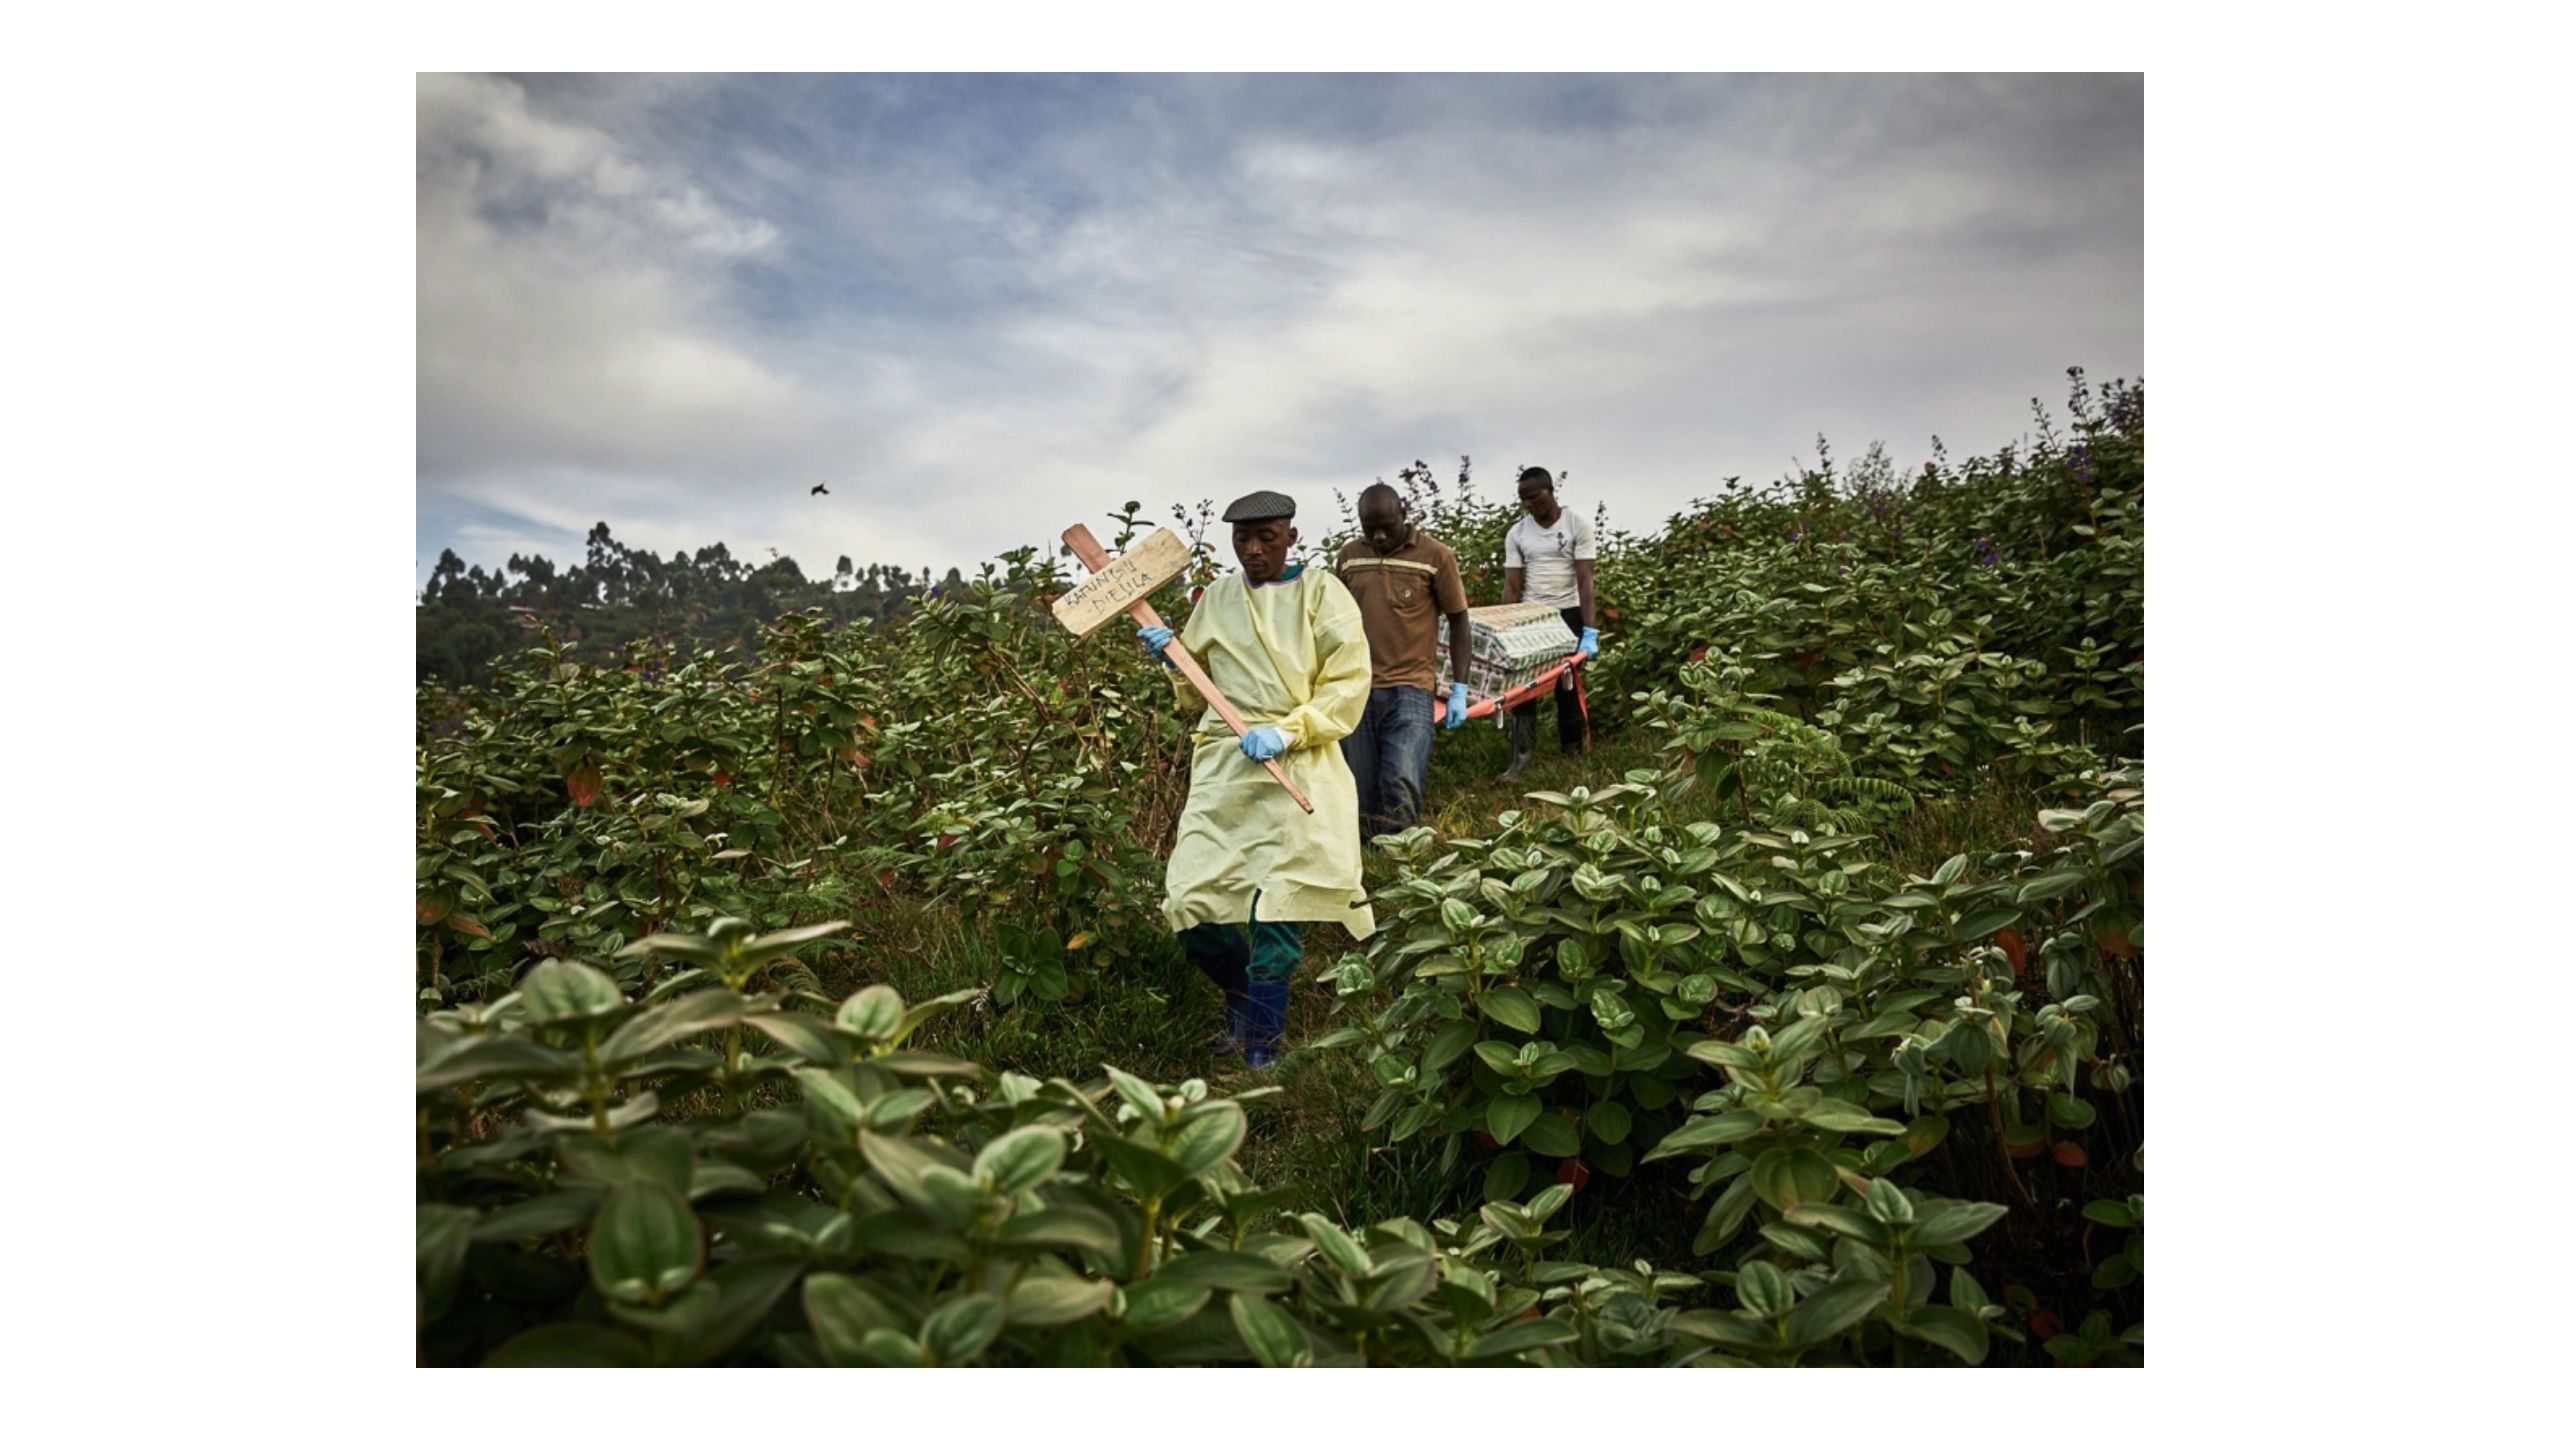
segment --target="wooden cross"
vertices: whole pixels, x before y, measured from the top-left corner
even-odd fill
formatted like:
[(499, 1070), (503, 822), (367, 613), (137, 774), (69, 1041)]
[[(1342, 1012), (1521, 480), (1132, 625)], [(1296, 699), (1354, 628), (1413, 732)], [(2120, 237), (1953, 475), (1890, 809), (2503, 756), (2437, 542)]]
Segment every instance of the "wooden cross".
[[(1082, 637), (1117, 615), (1127, 614), (1140, 628), (1164, 623), (1146, 597), (1190, 568), (1190, 551), (1171, 530), (1159, 528), (1114, 560), (1085, 526), (1078, 524), (1063, 532), (1063, 543), (1094, 574), (1052, 604), (1053, 613), (1070, 632)], [(1177, 639), (1166, 650), (1164, 655), (1240, 738), (1251, 727), (1214, 685), (1204, 668)], [(1261, 762), (1306, 813), (1313, 814), (1313, 804), (1288, 776), (1277, 758)]]

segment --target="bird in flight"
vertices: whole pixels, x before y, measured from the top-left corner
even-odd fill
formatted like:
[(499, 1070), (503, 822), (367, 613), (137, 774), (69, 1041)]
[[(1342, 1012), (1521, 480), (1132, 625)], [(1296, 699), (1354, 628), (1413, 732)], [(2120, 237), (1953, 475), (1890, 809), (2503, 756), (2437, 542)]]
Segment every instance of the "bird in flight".
[(827, 488), (822, 482), (813, 486), (810, 493), (814, 495), (830, 494)]

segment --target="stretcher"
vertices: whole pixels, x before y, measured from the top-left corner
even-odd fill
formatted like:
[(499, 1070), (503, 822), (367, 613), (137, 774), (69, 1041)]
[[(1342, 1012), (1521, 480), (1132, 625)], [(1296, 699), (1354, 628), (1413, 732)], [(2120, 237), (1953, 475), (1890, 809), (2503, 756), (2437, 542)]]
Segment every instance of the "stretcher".
[[(1471, 690), (1465, 718), (1475, 720), (1513, 709), (1523, 703), (1543, 698), (1555, 690), (1566, 675), (1579, 667), (1588, 656), (1577, 651), (1539, 671), (1528, 681), (1504, 692), (1479, 698)], [(1446, 696), (1434, 696), (1433, 723), (1438, 724), (1446, 720)], [(1574, 703), (1582, 707), (1587, 720), (1587, 702), (1583, 696), (1583, 687), (1577, 682), (1573, 687)]]

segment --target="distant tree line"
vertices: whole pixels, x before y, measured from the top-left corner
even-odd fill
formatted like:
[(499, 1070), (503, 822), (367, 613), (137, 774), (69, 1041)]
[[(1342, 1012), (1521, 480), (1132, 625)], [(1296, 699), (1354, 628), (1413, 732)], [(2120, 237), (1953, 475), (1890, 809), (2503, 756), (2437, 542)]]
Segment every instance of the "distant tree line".
[[(612, 653), (644, 636), (689, 651), (700, 646), (754, 645), (757, 625), (786, 612), (816, 608), (840, 623), (895, 620), (938, 583), (925, 574), (882, 563), (859, 568), (840, 555), (831, 575), (812, 578), (791, 558), (777, 554), (763, 566), (747, 564), (719, 543), (666, 558), (621, 544), (600, 521), (587, 535), (584, 563), (562, 569), (548, 557), (512, 555), (499, 574), (464, 564), (449, 548), (442, 553), (417, 603), (417, 679), (454, 686), (485, 684), (495, 659), (526, 641), (534, 621), (548, 622), (562, 639), (575, 639), (590, 654)], [(937, 585), (962, 583), (956, 566)]]

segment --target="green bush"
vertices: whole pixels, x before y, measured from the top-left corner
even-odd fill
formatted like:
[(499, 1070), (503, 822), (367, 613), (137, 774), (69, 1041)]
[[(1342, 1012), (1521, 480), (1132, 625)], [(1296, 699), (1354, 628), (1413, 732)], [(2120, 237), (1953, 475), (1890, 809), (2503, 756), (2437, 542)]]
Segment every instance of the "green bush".
[[(1124, 633), (1072, 639), (1045, 612), (1076, 574), (1027, 550), (861, 613), (756, 604), (752, 648), (592, 647), (537, 623), (480, 689), (421, 688), (417, 710), (420, 1356), (427, 1363), (1912, 1364), (2042, 1353), (2058, 1364), (2140, 1364), (2142, 955), (2142, 401), (2138, 384), (2088, 394), (2075, 375), (2067, 439), (2044, 418), (2025, 450), (1898, 474), (1879, 452), (1694, 505), (1654, 536), (1603, 536), (1598, 721), (1656, 738), (1658, 753), (1612, 785), (1535, 793), (1470, 835), (1420, 830), (1378, 841), (1377, 935), (1322, 965), (1341, 1007), (1314, 1050), (1339, 1052), (1374, 1162), (1437, 1191), (1375, 1208), (1463, 1212), (1431, 1219), (1315, 1213), (1253, 1183), (1242, 1146), (1256, 1092), (1106, 1075), (1033, 1079), (907, 1046), (926, 1027), (1094, 1002), (1100, 970), (1167, 958), (1157, 910), (1195, 716)], [(1456, 548), (1478, 603), (1497, 598), (1510, 495), (1479, 493), (1465, 458), (1448, 488), (1419, 460), (1397, 475), (1423, 525)], [(960, 927), (940, 971), (973, 986), (912, 1007), (871, 979), (926, 915)], [(1222, 567), (1203, 507), (1174, 507), (1202, 584)], [(1998, 841), (1936, 817), (2001, 813)], [(1693, 1273), (1653, 1265), (1685, 1237)], [(1575, 1259), (1596, 1211), (1611, 1241)], [(1159, 599), (1179, 626), (1190, 586)]]
[[(1671, 824), (1650, 772), (1599, 793), (1537, 794), (1491, 838), (1443, 840), (1423, 830), (1390, 842), (1404, 862), (1370, 946), (1328, 973), (1355, 1023), (1319, 1043), (1359, 1049), (1380, 1090), (1363, 1123), (1392, 1139), (1437, 1138), (1444, 1173), (1469, 1156), (1468, 1136), (1497, 1153), (1482, 1173), (1488, 1197), (1515, 1195), (1552, 1158), (1627, 1177), (1644, 1161), (1680, 1160), (1701, 1215), (1692, 1250), (1711, 1257), (1736, 1244), (1840, 1268), (1839, 1239), (1885, 1244), (1820, 1207), (1941, 1151), (1934, 1173), (1953, 1196), (2000, 1193), (1984, 1160), (2042, 1156), (2083, 1169), (2100, 1112), (2083, 1092), (2127, 1092), (2139, 1050), (2139, 904), (2131, 869), (2142, 839), (2139, 772), (2094, 778), (2108, 798), (2044, 818), (2057, 843), (2042, 856), (2012, 853), (1950, 859), (1929, 877), (1895, 876), (1867, 855), (1864, 837)], [(1911, 1309), (1897, 1297), (1890, 1323), (1932, 1343), (1961, 1332), (1967, 1357), (1980, 1358), (1976, 1325)], [(1964, 1263), (1961, 1239), (1924, 1227), (1925, 1245), (1879, 1252), (1889, 1264)], [(2139, 1128), (2106, 1127), (2110, 1159), (2139, 1152)], [(2045, 960), (2042, 996), (2024, 973), (2029, 933)], [(1935, 1282), (1925, 1265), (1914, 1273), (1894, 1295)]]
[(1255, 1093), (1213, 1099), (1200, 1080), (1166, 1088), (1115, 1070), (1098, 1086), (999, 1074), (907, 1044), (937, 1015), (978, 998), (968, 991), (913, 1006), (877, 985), (824, 1010), (767, 984), (770, 969), (811, 931), (757, 937), (726, 921), (705, 936), (659, 935), (633, 949), (682, 967), (636, 1001), (600, 970), (549, 960), (496, 1003), (435, 1012), (419, 1025), (419, 1343), (422, 1362), (511, 1365), (783, 1364), (1582, 1363), (1667, 1356), (1675, 1341), (1666, 1300), (1698, 1285), (1694, 1277), (1541, 1262), (1570, 1189), (1427, 1226), (1398, 1218), (1350, 1230), (1253, 1186), (1235, 1162)]

